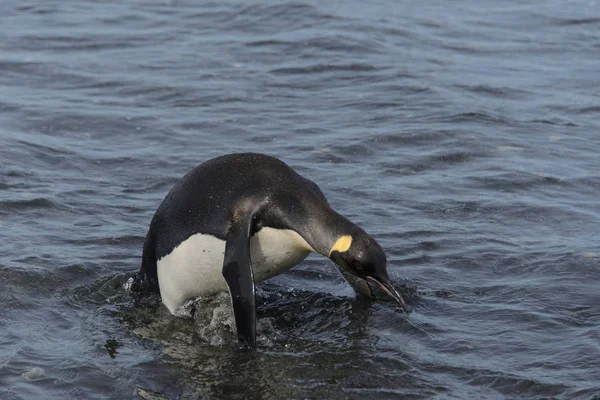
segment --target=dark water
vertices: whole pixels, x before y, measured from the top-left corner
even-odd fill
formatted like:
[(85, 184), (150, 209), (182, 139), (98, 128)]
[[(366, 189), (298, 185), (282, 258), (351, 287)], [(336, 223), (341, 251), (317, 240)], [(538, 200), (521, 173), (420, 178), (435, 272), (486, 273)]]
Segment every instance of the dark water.
[[(592, 399), (600, 395), (600, 4), (595, 1), (479, 2), (328, 2), (64, 1), (2, 1), (0, 20), (0, 399), (247, 398), (341, 398), (464, 399), (539, 398)], [(312, 257), (290, 272), (263, 284), (258, 292), (261, 345), (255, 353), (238, 352), (231, 337), (224, 300), (197, 322), (170, 317), (162, 308), (135, 307), (121, 286), (139, 266), (143, 238), (153, 212), (173, 183), (189, 169), (212, 156), (239, 151), (256, 151), (276, 155), (319, 184), (335, 208), (373, 234), (387, 251), (392, 276), (415, 309), (406, 317), (390, 301), (359, 302), (326, 258)]]

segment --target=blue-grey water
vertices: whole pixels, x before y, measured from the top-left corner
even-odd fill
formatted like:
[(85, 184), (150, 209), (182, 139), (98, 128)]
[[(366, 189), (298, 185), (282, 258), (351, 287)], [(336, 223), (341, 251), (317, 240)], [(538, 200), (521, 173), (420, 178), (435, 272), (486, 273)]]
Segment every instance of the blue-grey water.
[[(248, 398), (449, 399), (598, 399), (600, 395), (600, 5), (596, 0), (407, 2), (394, 0), (331, 2), (305, 1), (171, 1), (11, 0), (0, 3), (0, 399)], [(154, 211), (175, 181), (194, 166), (217, 155), (244, 151), (264, 152), (279, 157), (321, 186), (332, 206), (376, 237), (388, 254), (390, 274), (415, 309), (410, 315), (402, 314), (392, 301), (360, 302), (327, 259), (312, 256), (290, 272), (264, 283), (258, 290), (260, 337), (257, 352), (239, 351), (231, 334), (225, 299), (203, 308), (208, 314), (193, 321), (172, 317), (161, 306), (134, 304), (122, 285), (139, 267), (143, 239)]]

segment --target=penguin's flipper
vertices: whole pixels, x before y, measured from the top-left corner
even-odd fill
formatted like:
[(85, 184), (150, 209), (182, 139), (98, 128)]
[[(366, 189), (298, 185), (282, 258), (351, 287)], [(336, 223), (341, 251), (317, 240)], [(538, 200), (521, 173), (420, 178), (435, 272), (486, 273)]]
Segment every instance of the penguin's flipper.
[(252, 268), (250, 253), (250, 237), (252, 225), (252, 214), (245, 218), (238, 218), (232, 223), (227, 236), (223, 268), (222, 272), (230, 291), (239, 341), (248, 345), (256, 346), (256, 319), (254, 282)]

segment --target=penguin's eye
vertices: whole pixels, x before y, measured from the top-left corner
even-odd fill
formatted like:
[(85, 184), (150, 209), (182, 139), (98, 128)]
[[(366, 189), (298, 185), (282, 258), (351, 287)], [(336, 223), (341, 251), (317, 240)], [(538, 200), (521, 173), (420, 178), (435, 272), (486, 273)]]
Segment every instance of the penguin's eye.
[(354, 270), (359, 271), (365, 271), (363, 264), (360, 262), (355, 260), (352, 262), (352, 266)]

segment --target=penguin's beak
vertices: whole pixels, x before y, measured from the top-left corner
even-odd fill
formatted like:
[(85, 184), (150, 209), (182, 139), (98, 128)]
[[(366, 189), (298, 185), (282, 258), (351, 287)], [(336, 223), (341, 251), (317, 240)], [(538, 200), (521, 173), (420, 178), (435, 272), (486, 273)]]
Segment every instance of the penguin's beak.
[(379, 279), (372, 276), (367, 276), (366, 279), (368, 282), (372, 283), (381, 289), (391, 297), (396, 300), (402, 309), (406, 312), (411, 312), (412, 308), (405, 302), (403, 298), (400, 294), (393, 286), (388, 278)]

